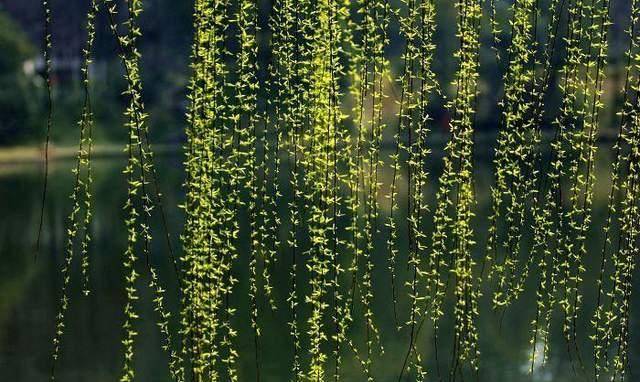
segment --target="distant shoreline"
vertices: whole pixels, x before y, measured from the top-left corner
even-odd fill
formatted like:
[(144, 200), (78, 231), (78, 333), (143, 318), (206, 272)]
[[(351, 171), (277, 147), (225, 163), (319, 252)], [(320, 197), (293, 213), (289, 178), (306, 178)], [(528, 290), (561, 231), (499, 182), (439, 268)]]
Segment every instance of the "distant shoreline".
[[(13, 147), (0, 148), (0, 165), (10, 165), (34, 163), (35, 164), (44, 162), (45, 156), (43, 146), (17, 146)], [(119, 157), (127, 155), (124, 153), (125, 144), (95, 144), (92, 150), (92, 157), (96, 158), (113, 157)], [(73, 146), (58, 146), (52, 143), (49, 148), (49, 161), (61, 161), (73, 159), (77, 154), (78, 148)], [(152, 146), (154, 154), (160, 155), (176, 153), (181, 151), (181, 146), (177, 144), (159, 144)]]
[[(0, 147), (0, 166), (7, 165), (13, 165), (34, 164), (43, 163), (45, 158), (43, 146), (27, 145), (22, 146), (6, 147)], [(125, 144), (107, 143), (105, 144), (97, 144), (93, 146), (92, 157), (97, 158), (114, 158), (126, 156), (125, 150)], [(78, 146), (61, 145), (51, 144), (49, 150), (49, 161), (62, 161), (74, 159), (77, 154)], [(155, 155), (169, 155), (182, 153), (183, 145), (179, 143), (171, 144), (156, 144), (152, 145), (153, 151)], [(476, 133), (474, 138), (477, 148), (481, 150), (492, 146), (486, 146), (487, 143), (494, 143), (496, 136), (496, 132), (488, 132), (482, 131)], [(614, 142), (616, 138), (615, 132), (609, 129), (602, 130), (595, 141), (601, 144)], [(441, 150), (448, 140), (448, 134), (435, 132), (431, 134), (430, 141), (438, 145), (442, 145)], [(552, 133), (547, 131), (543, 135), (543, 140), (548, 141), (552, 139)], [(391, 144), (391, 142), (386, 142), (383, 147), (387, 144)]]

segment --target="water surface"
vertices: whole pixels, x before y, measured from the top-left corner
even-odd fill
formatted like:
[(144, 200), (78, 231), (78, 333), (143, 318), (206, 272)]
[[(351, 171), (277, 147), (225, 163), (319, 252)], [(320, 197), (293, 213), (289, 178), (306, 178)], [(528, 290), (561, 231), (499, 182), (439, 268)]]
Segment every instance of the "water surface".
[[(64, 222), (70, 206), (68, 196), (72, 185), (71, 162), (59, 161), (52, 164), (42, 249), (36, 261), (33, 254), (40, 204), (41, 180), (40, 165), (0, 166), (0, 381), (24, 382), (47, 381), (50, 372), (54, 319), (58, 308), (61, 284), (60, 269), (64, 254)], [(80, 291), (80, 268), (76, 265), (72, 271), (71, 299), (61, 360), (56, 373), (59, 381), (114, 381), (119, 379), (122, 360), (121, 344), (124, 301), (122, 254), (126, 241), (123, 209), (126, 187), (122, 173), (124, 157), (96, 160), (94, 221), (91, 227), (93, 239), (90, 257), (90, 297), (83, 297)], [(558, 327), (561, 317), (556, 317), (549, 363), (528, 376), (530, 324), (535, 312), (535, 295), (530, 288), (504, 316), (491, 310), (488, 288), (481, 304), (480, 333), (481, 369), (478, 375), (468, 379), (483, 381), (592, 381), (589, 319), (595, 306), (595, 273), (599, 260), (608, 186), (609, 154), (605, 151), (599, 160), (594, 211), (594, 223), (589, 235), (589, 254), (584, 292), (585, 302), (579, 326), (580, 347), (585, 370), (571, 363)], [(275, 267), (274, 285), (278, 309), (272, 312), (263, 302), (260, 307), (263, 335), (260, 352), (263, 381), (285, 381), (290, 377), (291, 343), (286, 322), (289, 317), (285, 301), (288, 283), (289, 258), (283, 255)], [(386, 254), (382, 235), (376, 244), (374, 280), (374, 308), (385, 354), (374, 356), (374, 374), (377, 381), (396, 381), (408, 344), (408, 330), (396, 331), (393, 316)], [(166, 356), (161, 349), (149, 290), (141, 285), (139, 335), (136, 350), (137, 381), (169, 381)], [(158, 170), (173, 247), (179, 256), (179, 236), (184, 216), (177, 206), (183, 201), (183, 171), (180, 155), (167, 155), (158, 158)], [(253, 334), (249, 327), (246, 265), (235, 269), (240, 282), (230, 301), (238, 308), (234, 322), (240, 333), (238, 338), (240, 381), (255, 381)], [(426, 325), (418, 344), (433, 380), (438, 380), (438, 369), (444, 378), (451, 349), (452, 319), (448, 311), (443, 322), (438, 345), (440, 364), (436, 366), (431, 329)], [(477, 216), (474, 221), (478, 242), (477, 257), (481, 256), (489, 208), (490, 164), (481, 145), (476, 166)], [(160, 225), (157, 221), (151, 261), (159, 268), (160, 276), (166, 286), (168, 306), (176, 317), (178, 311), (176, 278), (168, 260), (169, 254)], [(628, 380), (633, 381), (640, 379), (640, 328), (638, 308), (640, 301), (636, 292), (632, 308), (631, 368)], [(352, 354), (345, 352), (342, 373), (345, 381), (361, 381), (365, 380)], [(362, 324), (356, 324), (349, 332), (357, 346), (363, 346), (365, 331)], [(401, 301), (399, 307), (402, 318), (407, 316), (407, 301)], [(399, 266), (400, 278), (407, 278), (406, 266)], [(439, 168), (434, 159), (432, 178), (438, 175)], [(244, 253), (239, 260), (239, 264), (248, 264)], [(281, 229), (284, 236), (288, 230), (285, 224)], [(398, 260), (405, 265), (406, 255)]]

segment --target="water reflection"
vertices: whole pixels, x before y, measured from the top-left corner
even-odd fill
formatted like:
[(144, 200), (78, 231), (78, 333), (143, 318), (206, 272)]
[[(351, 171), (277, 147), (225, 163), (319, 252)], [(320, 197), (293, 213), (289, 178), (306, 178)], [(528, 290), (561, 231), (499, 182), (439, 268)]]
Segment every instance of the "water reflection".
[[(0, 381), (41, 381), (49, 378), (51, 343), (61, 281), (58, 271), (63, 258), (64, 222), (69, 207), (68, 196), (71, 186), (70, 162), (56, 162), (51, 175), (51, 190), (46, 207), (44, 245), (38, 260), (34, 261), (34, 243), (39, 211), (40, 177), (37, 165), (0, 170)], [(124, 203), (126, 185), (122, 176), (123, 158), (96, 161), (95, 206), (90, 272), (92, 293), (86, 298), (80, 293), (79, 268), (75, 267), (71, 290), (71, 301), (58, 376), (60, 381), (118, 381), (122, 355), (121, 344), (124, 299), (122, 257), (126, 238), (121, 207)], [(503, 317), (490, 309), (488, 288), (482, 300), (480, 321), (481, 381), (576, 381), (591, 380), (591, 348), (587, 337), (590, 332), (589, 319), (595, 304), (595, 272), (599, 259), (593, 254), (586, 261), (587, 271), (584, 293), (585, 305), (579, 327), (580, 346), (585, 370), (573, 370), (557, 324), (551, 335), (551, 353), (545, 366), (535, 362), (533, 377), (529, 376), (531, 323), (535, 310), (535, 295), (530, 288)], [(261, 359), (263, 381), (284, 381), (289, 379), (291, 353), (286, 302), (289, 261), (283, 257), (276, 265), (274, 283), (279, 310), (271, 311), (263, 301), (260, 308), (263, 331)], [(384, 245), (376, 245), (374, 280), (376, 323), (380, 329), (384, 354), (375, 354), (374, 373), (377, 381), (396, 381), (408, 344), (408, 332), (395, 330)], [(136, 360), (138, 381), (169, 381), (166, 355), (162, 352), (149, 290), (141, 286), (139, 333)], [(183, 174), (180, 155), (159, 157), (158, 168), (172, 240), (176, 248), (183, 218), (177, 206), (184, 198), (181, 187)], [(249, 325), (246, 266), (236, 270), (240, 282), (232, 300), (238, 310), (234, 322), (240, 334), (236, 342), (240, 352), (240, 381), (255, 380), (253, 337)], [(418, 345), (433, 380), (437, 380), (438, 370), (445, 378), (451, 347), (452, 321), (448, 311), (443, 321), (438, 346), (440, 364), (436, 364), (431, 328), (425, 325)], [(601, 227), (606, 211), (608, 157), (604, 154), (600, 161), (595, 201), (594, 226), (590, 234), (589, 246), (596, 255), (602, 239)], [(152, 258), (168, 288), (167, 303), (172, 312), (177, 312), (176, 278), (168, 260), (168, 252), (157, 221)], [(478, 200), (476, 221), (479, 248), (486, 242), (483, 234), (489, 207), (488, 190), (491, 180), (489, 163), (480, 160), (476, 177)], [(633, 308), (630, 381), (640, 378), (639, 360), (638, 319), (637, 309)], [(347, 381), (363, 381), (360, 366), (351, 354), (345, 353), (342, 378)], [(352, 339), (360, 346), (364, 343), (364, 326), (357, 323), (351, 330)], [(400, 267), (400, 279), (407, 277), (406, 268)], [(538, 343), (535, 350), (539, 361), (542, 344)], [(408, 306), (405, 300), (398, 307), (405, 312)], [(637, 292), (634, 307), (640, 303)]]

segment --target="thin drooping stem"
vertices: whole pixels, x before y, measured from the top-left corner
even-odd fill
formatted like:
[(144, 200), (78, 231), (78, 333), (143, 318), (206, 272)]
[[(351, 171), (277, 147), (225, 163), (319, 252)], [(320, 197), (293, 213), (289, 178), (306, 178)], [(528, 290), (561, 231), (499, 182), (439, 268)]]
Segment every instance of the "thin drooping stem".
[(536, 0), (527, 0), (514, 4), (511, 44), (508, 50), (508, 67), (504, 76), (504, 94), (502, 99), (497, 148), (494, 160), (496, 181), (492, 188), (492, 214), (488, 233), (487, 256), (494, 260), (489, 277), (496, 280), (497, 288), (493, 297), (494, 308), (506, 308), (523, 290), (523, 283), (519, 280), (526, 278), (530, 261), (525, 262), (524, 266), (519, 265), (524, 227), (537, 190), (537, 170), (531, 166), (535, 163), (535, 152), (540, 144), (538, 130), (533, 118), (536, 98), (535, 87), (537, 80), (534, 62), (537, 45), (534, 24), (538, 10)]
[[(137, 252), (141, 251), (150, 280), (149, 286), (154, 294), (154, 310), (159, 316), (158, 326), (163, 339), (163, 348), (170, 358), (169, 367), (173, 379), (178, 382), (184, 380), (184, 371), (177, 352), (173, 348), (169, 324), (170, 314), (164, 306), (164, 290), (160, 284), (156, 271), (150, 260), (150, 256), (152, 237), (150, 223), (153, 211), (160, 201), (160, 194), (156, 184), (155, 203), (149, 188), (155, 173), (151, 148), (148, 138), (147, 118), (142, 100), (142, 85), (139, 72), (140, 58), (137, 48), (137, 39), (141, 34), (138, 24), (138, 19), (142, 11), (142, 2), (133, 0), (128, 3), (128, 15), (124, 23), (127, 29), (126, 35), (120, 35), (117, 21), (117, 8), (113, 0), (105, 0), (110, 30), (117, 43), (119, 56), (124, 67), (124, 76), (127, 83), (126, 93), (129, 102), (125, 114), (128, 133), (128, 143), (125, 151), (129, 154), (124, 172), (127, 179), (128, 188), (125, 206), (128, 216), (125, 222), (127, 229), (127, 248), (124, 253), (124, 259), (127, 300), (125, 307), (125, 322), (123, 326), (125, 333), (123, 344), (125, 348), (125, 359), (121, 381), (132, 381), (135, 377), (135, 371), (133, 367), (136, 332), (134, 326), (138, 316), (135, 305), (138, 298), (136, 283), (140, 275), (136, 272)], [(139, 237), (142, 241), (142, 245), (138, 245)]]
[(61, 272), (62, 280), (61, 300), (56, 317), (55, 332), (53, 342), (54, 347), (50, 377), (51, 381), (55, 380), (56, 365), (61, 353), (62, 340), (65, 333), (66, 314), (70, 301), (69, 289), (72, 277), (71, 271), (78, 245), (80, 249), (80, 260), (82, 276), (82, 288), (84, 296), (89, 295), (89, 265), (88, 252), (91, 239), (90, 232), (90, 225), (92, 214), (92, 183), (93, 183), (91, 162), (93, 119), (91, 108), (89, 67), (92, 60), (92, 55), (95, 38), (95, 19), (99, 9), (98, 1), (92, 1), (87, 13), (86, 28), (86, 39), (81, 70), (84, 98), (81, 116), (78, 122), (79, 132), (79, 141), (75, 164), (73, 169), (74, 183), (70, 197), (71, 203), (71, 211), (67, 219), (67, 235), (65, 249), (65, 256)]
[[(456, 75), (456, 96), (449, 101), (447, 108), (453, 114), (450, 122), (451, 138), (445, 149), (444, 171), (440, 178), (440, 187), (436, 196), (437, 202), (434, 220), (435, 228), (431, 254), (440, 265), (440, 272), (451, 273), (455, 278), (454, 294), (455, 298), (454, 313), (455, 319), (454, 342), (450, 379), (455, 379), (459, 368), (468, 363), (472, 369), (478, 370), (478, 334), (476, 324), (478, 313), (478, 292), (474, 273), (475, 263), (472, 257), (473, 235), (471, 220), (474, 215), (473, 208), (475, 201), (473, 189), (473, 138), (476, 100), (478, 91), (479, 39), (481, 4), (475, 1), (460, 1), (457, 5), (460, 16), (458, 23), (458, 36), (460, 40), (460, 47), (456, 54), (460, 67)], [(442, 284), (434, 293), (436, 299), (440, 301), (446, 292)], [(449, 264), (446, 264), (446, 254), (450, 254)], [(441, 311), (442, 307), (437, 307), (435, 311)]]
[(52, 15), (51, 8), (49, 0), (42, 0), (42, 7), (44, 15), (43, 49), (44, 71), (44, 78), (46, 86), (47, 100), (47, 106), (46, 104), (47, 114), (44, 150), (44, 167), (43, 184), (41, 198), (41, 205), (38, 229), (37, 233), (35, 258), (37, 259), (38, 254), (40, 250), (45, 211), (46, 199), (47, 198), (49, 174), (49, 151), (53, 114), (52, 84), (51, 80), (52, 70), (52, 37), (51, 33)]
[(621, 90), (623, 99), (622, 108), (619, 115), (618, 135), (614, 148), (615, 155), (612, 170), (612, 183), (608, 200), (608, 213), (605, 228), (605, 242), (602, 250), (596, 310), (592, 319), (594, 348), (593, 354), (595, 379), (599, 380), (602, 374), (610, 374), (613, 381), (624, 380), (628, 362), (629, 338), (629, 306), (633, 273), (636, 265), (631, 255), (638, 247), (638, 183), (638, 114), (640, 106), (638, 102), (640, 67), (637, 54), (638, 44), (637, 26), (639, 10), (637, 2), (633, 1), (631, 5), (630, 24), (626, 32), (629, 42), (626, 58), (624, 86)]
[[(409, 319), (404, 323), (409, 330), (409, 344), (399, 377), (401, 381), (407, 365), (416, 370), (418, 380), (423, 381), (426, 377), (426, 372), (422, 363), (422, 358), (416, 347), (418, 340), (419, 326), (424, 317), (430, 317), (437, 321), (438, 315), (426, 300), (431, 300), (434, 291), (431, 277), (433, 276), (433, 259), (427, 256), (427, 231), (425, 226), (428, 209), (426, 198), (426, 188), (428, 184), (428, 174), (425, 163), (431, 152), (427, 145), (427, 138), (431, 121), (428, 108), (430, 99), (438, 92), (436, 77), (431, 67), (435, 49), (434, 39), (435, 27), (435, 5), (433, 1), (410, 1), (406, 4), (407, 14), (400, 20), (401, 32), (406, 41), (406, 46), (403, 60), (407, 65), (402, 80), (404, 102), (398, 115), (400, 128), (406, 131), (408, 142), (405, 148), (407, 159), (407, 231), (409, 247), (408, 261), (411, 277), (406, 283), (410, 300)], [(428, 261), (426, 268), (422, 260), (426, 256)]]

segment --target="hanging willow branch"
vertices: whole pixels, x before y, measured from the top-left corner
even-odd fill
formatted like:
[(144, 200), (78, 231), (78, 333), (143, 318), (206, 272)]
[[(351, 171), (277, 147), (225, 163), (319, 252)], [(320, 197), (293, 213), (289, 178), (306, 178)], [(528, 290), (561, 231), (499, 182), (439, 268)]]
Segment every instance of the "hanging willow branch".
[(43, 52), (43, 57), (45, 69), (44, 72), (44, 78), (46, 86), (47, 98), (47, 116), (44, 151), (44, 167), (43, 186), (41, 200), (41, 207), (37, 237), (36, 242), (36, 251), (35, 256), (36, 260), (40, 250), (42, 231), (44, 222), (45, 206), (47, 193), (49, 172), (49, 146), (51, 133), (53, 114), (52, 85), (51, 81), (52, 67), (52, 46), (51, 23), (52, 23), (51, 8), (49, 0), (42, 0), (42, 7), (44, 15)]
[[(341, 269), (337, 261), (337, 249), (341, 243), (337, 236), (337, 220), (342, 206), (339, 202), (337, 150), (343, 147), (344, 131), (342, 123), (343, 117), (340, 109), (339, 76), (342, 72), (341, 64), (338, 58), (341, 37), (339, 21), (344, 10), (341, 5), (332, 0), (327, 0), (314, 4), (310, 4), (307, 23), (312, 37), (310, 41), (309, 125), (300, 138), (302, 153), (300, 163), (305, 174), (304, 180), (306, 192), (304, 196), (309, 213), (307, 220), (311, 247), (306, 251), (307, 267), (310, 273), (310, 292), (305, 299), (312, 311), (307, 321), (308, 325), (310, 364), (306, 376), (308, 380), (320, 381), (324, 380), (326, 362), (328, 357), (324, 350), (324, 344), (328, 339), (327, 330), (324, 322), (328, 314), (327, 310), (331, 301), (336, 308), (342, 299), (338, 282)], [(337, 336), (337, 315), (334, 310), (334, 322), (336, 342), (340, 340)], [(327, 290), (332, 290), (332, 295), (327, 294)], [(335, 277), (330, 277), (331, 271)]]
[[(341, 324), (343, 341), (348, 341), (350, 347), (359, 361), (368, 380), (373, 380), (372, 371), (372, 355), (375, 344), (379, 342), (379, 330), (375, 324), (372, 303), (374, 295), (372, 282), (374, 241), (378, 232), (379, 189), (380, 185), (378, 179), (381, 162), (379, 153), (382, 141), (382, 133), (385, 127), (382, 119), (385, 83), (390, 79), (389, 63), (385, 56), (385, 49), (388, 44), (388, 34), (390, 7), (386, 1), (375, 2), (359, 1), (354, 4), (348, 24), (352, 34), (348, 37), (349, 43), (350, 94), (354, 101), (352, 113), (355, 130), (347, 139), (349, 172), (346, 181), (349, 192), (347, 207), (350, 223), (346, 229), (350, 238), (346, 244), (348, 251), (352, 256), (349, 270), (351, 277), (351, 289), (344, 305)], [(347, 338), (346, 332), (354, 321), (355, 304), (359, 300), (362, 306), (362, 319), (365, 323), (365, 351), (363, 356), (353, 340)], [(360, 299), (356, 298), (359, 291)]]
[[(479, 37), (481, 10), (480, 2), (473, 1), (461, 1), (456, 4), (460, 15), (458, 21), (458, 36), (460, 40), (460, 49), (455, 53), (460, 66), (455, 78), (456, 96), (448, 102), (447, 108), (453, 115), (450, 123), (451, 137), (445, 148), (444, 171), (440, 178), (440, 187), (437, 193), (437, 203), (434, 220), (435, 228), (433, 236), (432, 263), (439, 267), (439, 278), (446, 277), (450, 271), (455, 278), (454, 292), (455, 298), (454, 312), (455, 318), (454, 345), (450, 373), (453, 378), (464, 364), (468, 364), (476, 371), (478, 367), (478, 334), (476, 324), (478, 313), (478, 291), (474, 274), (475, 262), (472, 257), (471, 251), (474, 244), (471, 220), (474, 214), (472, 210), (475, 203), (473, 188), (473, 141), (475, 106), (476, 106), (479, 58)], [(438, 280), (433, 292), (435, 314), (442, 315), (442, 302), (445, 292), (445, 283)], [(436, 331), (439, 326), (436, 320)]]
[[(124, 260), (127, 300), (125, 307), (125, 321), (123, 327), (125, 331), (125, 338), (122, 342), (124, 346), (124, 363), (121, 381), (133, 381), (135, 377), (134, 362), (136, 330), (135, 323), (139, 317), (136, 311), (136, 302), (139, 298), (136, 283), (140, 276), (136, 269), (138, 257), (137, 252), (141, 253), (150, 279), (149, 286), (153, 294), (154, 311), (159, 315), (158, 327), (163, 338), (163, 348), (170, 356), (169, 367), (174, 381), (183, 381), (184, 374), (178, 354), (173, 348), (169, 326), (170, 314), (164, 306), (164, 290), (159, 282), (156, 271), (150, 260), (152, 237), (150, 223), (153, 211), (156, 207), (163, 208), (159, 205), (160, 195), (155, 178), (155, 171), (153, 161), (153, 154), (148, 138), (147, 116), (142, 99), (142, 86), (139, 69), (140, 54), (137, 49), (137, 40), (141, 35), (138, 19), (142, 11), (142, 2), (134, 0), (127, 3), (128, 15), (124, 25), (126, 31), (125, 35), (120, 34), (117, 20), (117, 6), (113, 0), (105, 0), (110, 29), (118, 44), (118, 53), (124, 67), (127, 88), (124, 93), (128, 98), (129, 103), (125, 111), (126, 125), (128, 132), (128, 142), (124, 151), (128, 154), (127, 164), (123, 172), (126, 176), (128, 188), (124, 209), (129, 213), (125, 223), (127, 230), (127, 247), (124, 253)], [(150, 190), (151, 182), (156, 186), (155, 194)]]
[[(533, 240), (531, 251), (532, 255), (525, 266), (525, 271), (532, 263), (537, 266), (539, 274), (536, 291), (536, 315), (532, 323), (531, 351), (530, 355), (531, 361), (531, 374), (536, 363), (536, 355), (539, 341), (542, 340), (543, 346), (542, 365), (546, 360), (548, 349), (547, 333), (550, 325), (550, 312), (549, 308), (552, 304), (553, 289), (555, 284), (555, 273), (550, 269), (554, 264), (552, 247), (553, 243), (545, 241), (553, 236), (546, 236), (553, 232), (553, 221), (551, 217), (551, 210), (547, 206), (552, 196), (548, 186), (556, 181), (552, 177), (546, 178), (542, 175), (548, 171), (542, 170), (538, 180), (538, 187), (535, 193), (532, 214), (533, 221), (531, 225)], [(541, 60), (543, 68), (543, 75), (536, 78), (534, 118), (534, 123), (538, 129), (538, 134), (542, 135), (542, 126), (544, 110), (544, 101), (555, 69), (553, 64), (560, 38), (559, 31), (563, 14), (566, 8), (565, 1), (555, 0), (550, 3), (549, 22), (547, 26), (547, 37)], [(544, 167), (543, 158), (539, 154), (535, 159), (537, 167)], [(520, 283), (524, 282), (527, 273), (523, 271)]]
[[(541, 191), (544, 203), (536, 222), (538, 235), (533, 240), (542, 243), (543, 258), (539, 268), (551, 267), (542, 274), (538, 288), (538, 304), (534, 326), (534, 347), (539, 339), (544, 342), (543, 363), (548, 349), (548, 335), (552, 312), (559, 306), (564, 315), (563, 330), (569, 352), (574, 352), (580, 362), (580, 355), (576, 340), (576, 322), (582, 302), (581, 287), (584, 270), (583, 260), (586, 254), (586, 234), (591, 222), (591, 211), (593, 195), (595, 155), (600, 113), (603, 107), (601, 99), (607, 51), (607, 35), (609, 2), (604, 0), (587, 3), (579, 0), (568, 4), (568, 28), (566, 40), (567, 58), (560, 72), (561, 77), (562, 105), (559, 115), (555, 121), (556, 135), (552, 143), (552, 157), (548, 173), (549, 185)], [(568, 184), (567, 190), (561, 185), (565, 179)]]
[(508, 50), (508, 69), (504, 76), (504, 94), (501, 103), (500, 128), (494, 161), (496, 177), (496, 182), (492, 189), (492, 214), (488, 233), (487, 256), (496, 260), (488, 277), (496, 280), (497, 289), (494, 293), (493, 300), (494, 307), (507, 307), (522, 292), (530, 263), (519, 266), (519, 259), (522, 249), (523, 231), (535, 198), (537, 187), (536, 151), (540, 143), (539, 129), (534, 123), (536, 78), (534, 61), (537, 47), (535, 28), (538, 10), (536, 0), (518, 2), (513, 8), (514, 16), (512, 22), (511, 44)]
[(303, 176), (306, 169), (304, 156), (307, 151), (303, 138), (303, 133), (308, 130), (311, 107), (310, 102), (311, 38), (313, 27), (310, 14), (312, 5), (309, 1), (278, 0), (274, 6), (274, 13), (271, 20), (273, 65), (271, 69), (272, 84), (277, 90), (277, 99), (268, 100), (274, 111), (275, 124), (280, 126), (277, 136), (281, 135), (286, 138), (282, 143), (286, 151), (289, 170), (287, 175), (291, 198), (288, 206), (289, 212), (287, 219), (291, 227), (287, 240), (287, 251), (291, 261), (289, 272), (289, 288), (287, 298), (290, 317), (288, 322), (292, 345), (292, 372), (294, 381), (304, 380), (305, 375), (302, 365), (302, 349), (299, 313), (300, 305), (299, 277), (300, 269), (304, 267), (302, 245), (303, 223), (307, 204), (306, 189)]
[(53, 361), (50, 378), (55, 381), (55, 373), (57, 362), (61, 352), (62, 337), (65, 330), (65, 316), (70, 302), (69, 289), (72, 275), (70, 271), (79, 246), (82, 277), (82, 287), (84, 296), (89, 294), (89, 259), (88, 254), (91, 238), (89, 229), (92, 215), (92, 186), (93, 182), (91, 160), (93, 127), (94, 123), (91, 107), (89, 70), (95, 38), (95, 19), (99, 9), (98, 1), (92, 1), (87, 14), (86, 27), (86, 42), (83, 51), (83, 60), (81, 71), (84, 95), (83, 105), (79, 122), (79, 141), (75, 165), (72, 171), (74, 176), (74, 185), (70, 196), (71, 202), (71, 211), (67, 219), (67, 236), (65, 248), (65, 257), (61, 273), (63, 281), (61, 301), (56, 319), (56, 329), (53, 341), (54, 346), (53, 355)]
[[(231, 322), (235, 310), (230, 303), (232, 291), (237, 282), (231, 270), (237, 257), (238, 213), (242, 203), (240, 199), (241, 187), (249, 185), (252, 201), (255, 193), (255, 173), (244, 174), (245, 166), (254, 167), (239, 149), (252, 150), (254, 116), (248, 119), (246, 111), (227, 98), (227, 90), (233, 87), (224, 60), (228, 54), (225, 40), (228, 21), (228, 3), (215, 0), (201, 0), (196, 3), (194, 18), (196, 27), (193, 55), (189, 121), (186, 165), (187, 177), (185, 185), (187, 195), (185, 205), (186, 220), (185, 231), (182, 238), (184, 250), (183, 263), (185, 267), (185, 306), (182, 316), (183, 335), (189, 338), (190, 350), (186, 355), (191, 357), (194, 377), (198, 379), (226, 378), (237, 381), (235, 338), (237, 334)], [(241, 19), (243, 42), (236, 99), (248, 98), (247, 106), (254, 108), (250, 99), (255, 99), (252, 86), (248, 85), (255, 72), (255, 50), (251, 9), (246, 9), (245, 17)]]
[(292, 20), (290, 5), (285, 1), (275, 1), (269, 21), (269, 28), (272, 33), (270, 48), (272, 55), (272, 62), (267, 66), (268, 74), (264, 93), (266, 100), (262, 119), (264, 123), (260, 142), (263, 152), (263, 160), (259, 163), (257, 172), (262, 175), (259, 186), (259, 198), (262, 206), (259, 213), (261, 221), (258, 234), (262, 256), (263, 266), (262, 273), (264, 296), (268, 301), (270, 309), (274, 311), (278, 308), (273, 295), (273, 274), (275, 264), (278, 260), (278, 252), (281, 248), (280, 227), (284, 220), (280, 216), (280, 206), (283, 197), (280, 182), (281, 164), (281, 146), (285, 145), (285, 136), (287, 124), (291, 122), (290, 110), (292, 96), (289, 92), (292, 85), (291, 56), (293, 49), (291, 36)]
[[(237, 222), (240, 205), (247, 204), (248, 208), (250, 246), (249, 273), (250, 322), (254, 332), (255, 362), (258, 382), (260, 378), (260, 353), (259, 338), (262, 332), (259, 325), (258, 298), (258, 256), (260, 251), (264, 257), (274, 257), (273, 253), (267, 254), (260, 239), (257, 223), (258, 183), (258, 169), (256, 164), (258, 152), (257, 125), (257, 109), (258, 87), (257, 73), (258, 69), (256, 36), (258, 31), (257, 20), (258, 14), (257, 3), (253, 0), (242, 0), (238, 6), (238, 39), (240, 43), (240, 50), (237, 61), (237, 79), (234, 87), (235, 93), (235, 102), (231, 107), (231, 121), (235, 124), (234, 139), (235, 143), (231, 155), (231, 159), (234, 163), (237, 205), (235, 209), (236, 216), (234, 226), (236, 233), (240, 229)], [(243, 194), (248, 194), (248, 199), (245, 204), (241, 199)], [(269, 224), (263, 219), (263, 225)]]
[[(472, 227), (477, 197), (474, 186), (474, 136), (479, 98), (482, 9), (479, 0), (457, 0), (457, 38), (455, 92), (445, 106), (452, 119), (433, 215), (433, 233), (429, 229), (429, 170), (432, 99), (441, 96), (434, 70), (437, 0), (274, 0), (269, 20), (271, 61), (265, 66), (266, 80), (260, 81), (260, 3), (256, 0), (196, 0), (187, 127), (183, 252), (180, 264), (172, 258), (180, 291), (180, 349), (175, 349), (162, 279), (151, 261), (153, 211), (160, 212), (171, 253), (171, 245), (159, 193), (142, 94), (139, 51), (141, 0), (128, 0), (126, 21), (119, 23), (116, 0), (104, 0), (110, 28), (116, 39), (126, 81), (127, 181), (126, 221), (127, 246), (123, 256), (126, 290), (123, 382), (133, 381), (141, 281), (147, 276), (171, 377), (175, 381), (239, 381), (244, 363), (236, 320), (237, 297), (247, 296), (256, 380), (263, 379), (264, 299), (272, 312), (277, 308), (276, 263), (285, 260), (288, 267), (287, 313), (291, 347), (292, 381), (338, 381), (346, 376), (345, 355), (352, 355), (366, 381), (375, 381), (376, 360), (383, 355), (381, 326), (374, 313), (378, 250), (384, 250), (396, 335), (408, 335), (399, 377), (425, 381), (427, 373), (420, 332), (425, 322), (434, 325), (435, 363), (439, 369), (438, 342), (450, 292), (452, 296), (453, 342), (449, 381), (479, 370), (478, 307), (486, 264), (495, 287), (491, 299), (494, 309), (508, 309), (523, 293), (530, 277), (536, 270), (536, 316), (532, 323), (531, 372), (536, 364), (538, 346), (543, 345), (542, 364), (548, 357), (553, 314), (562, 314), (562, 330), (570, 357), (581, 363), (577, 334), (593, 202), (595, 158), (603, 104), (604, 73), (607, 62), (610, 0), (550, 0), (545, 38), (537, 35), (542, 11), (539, 0), (518, 0), (511, 5), (510, 36), (503, 68), (504, 93), (501, 97), (486, 254), (480, 273), (473, 254), (477, 234)], [(623, 380), (629, 365), (632, 278), (640, 245), (640, 38), (637, 32), (640, 5), (633, 0), (623, 101), (616, 146), (593, 328), (595, 379)], [(84, 295), (89, 295), (89, 254), (92, 207), (92, 115), (89, 74), (99, 0), (92, 0), (87, 17), (87, 37), (82, 66), (84, 96), (62, 273), (62, 296), (56, 321), (51, 381), (61, 352), (70, 297), (71, 269), (78, 255)], [(389, 216), (380, 217), (384, 147), (386, 88), (396, 80), (401, 92), (390, 138)], [(555, 74), (556, 51), (567, 51), (559, 73), (561, 107), (556, 111), (549, 157), (544, 159), (543, 124), (548, 111), (544, 101)], [(45, 0), (45, 74), (48, 96), (47, 146), (51, 127), (51, 12)], [(390, 36), (397, 31), (404, 45), (398, 78), (393, 80)], [(493, 49), (503, 42), (494, 0), (488, 2)], [(45, 185), (41, 203), (46, 201), (48, 151), (45, 146)], [(405, 246), (408, 277), (399, 272)], [(235, 279), (246, 265), (247, 284)], [(281, 243), (281, 226), (289, 231)], [(38, 241), (39, 248), (43, 218), (41, 214)]]
[(629, 42), (626, 54), (625, 79), (622, 91), (623, 105), (618, 117), (619, 127), (618, 135), (614, 148), (615, 155), (612, 171), (612, 184), (608, 201), (608, 214), (605, 230), (605, 243), (603, 248), (598, 286), (597, 306), (592, 321), (594, 332), (591, 338), (594, 343), (595, 380), (600, 380), (601, 374), (610, 375), (610, 380), (624, 380), (629, 360), (629, 337), (630, 303), (633, 275), (636, 265), (635, 254), (637, 254), (639, 242), (638, 223), (640, 208), (638, 204), (640, 194), (638, 160), (640, 131), (638, 114), (639, 110), (639, 90), (640, 62), (637, 54), (638, 44), (638, 21), (640, 9), (636, 0), (631, 4), (630, 25), (626, 32)]
[[(407, 351), (399, 378), (400, 381), (408, 364), (416, 370), (418, 380), (423, 380), (427, 377), (422, 362), (422, 358), (416, 347), (420, 326), (426, 317), (430, 317), (437, 321), (438, 313), (432, 310), (431, 301), (434, 285), (430, 283), (438, 279), (434, 277), (436, 264), (428, 262), (426, 268), (422, 260), (427, 257), (427, 231), (425, 221), (428, 210), (426, 198), (426, 190), (428, 178), (425, 162), (431, 152), (427, 145), (427, 138), (431, 119), (428, 108), (430, 99), (438, 90), (435, 75), (431, 68), (435, 49), (434, 39), (435, 27), (435, 6), (433, 1), (410, 1), (402, 3), (408, 13), (400, 18), (400, 30), (406, 42), (405, 51), (402, 58), (404, 63), (404, 72), (400, 80), (402, 89), (396, 137), (397, 151), (401, 149), (406, 152), (407, 162), (407, 221), (408, 263), (411, 275), (405, 286), (410, 300), (410, 312), (405, 324), (409, 331), (409, 342)], [(394, 154), (394, 174), (397, 174), (398, 154)], [(407, 136), (407, 144), (399, 140), (400, 133)], [(393, 279), (395, 260), (390, 263)], [(395, 189), (390, 196), (392, 200), (397, 197)]]

